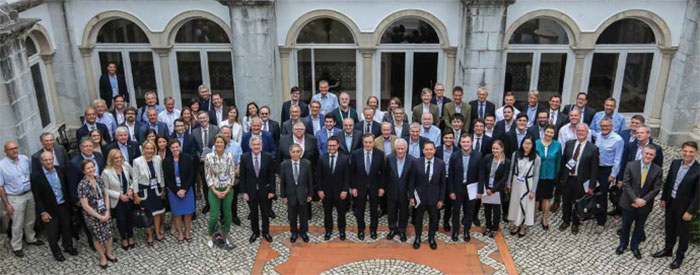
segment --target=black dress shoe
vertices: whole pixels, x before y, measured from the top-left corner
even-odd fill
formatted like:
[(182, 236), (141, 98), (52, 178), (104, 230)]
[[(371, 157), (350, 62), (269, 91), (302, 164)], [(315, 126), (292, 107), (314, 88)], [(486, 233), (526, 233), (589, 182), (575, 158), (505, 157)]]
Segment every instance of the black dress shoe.
[(672, 251), (662, 250), (652, 254), (651, 256), (654, 258), (671, 257), (672, 255)]
[(631, 249), (631, 250), (633, 254), (636, 259), (640, 259), (642, 258), (641, 251), (640, 253), (639, 248), (635, 248)]
[(44, 245), (44, 242), (38, 239), (34, 242), (30, 243), (27, 244), (31, 245), (38, 246)]
[(644, 235), (640, 238), (640, 242), (642, 242), (646, 241), (646, 234), (642, 234)]
[(374, 240), (376, 240), (378, 236), (376, 231), (372, 231), (371, 233), (370, 231), (370, 238)]
[(478, 220), (480, 219), (474, 219), (473, 221), (473, 225), (476, 227), (480, 227), (481, 225), (480, 221)]
[(358, 239), (360, 240), (364, 240), (364, 231), (359, 231), (357, 234)]
[(420, 237), (416, 237), (413, 244), (413, 248), (415, 249), (419, 249), (420, 247), (421, 240)]
[(292, 233), (291, 238), (290, 236), (290, 241), (291, 243), (295, 243), (298, 237), (298, 233)]
[(118, 259), (116, 257), (112, 258), (106, 257), (107, 260), (113, 263), (117, 263), (118, 261)]
[(563, 231), (567, 229), (569, 226), (569, 224), (565, 222), (563, 222), (559, 227), (559, 231)]
[(400, 241), (402, 242), (406, 242), (407, 241), (407, 237), (405, 233), (405, 231), (404, 233), (403, 231), (399, 233), (400, 237)]
[(309, 242), (309, 236), (305, 233), (300, 234), (301, 237), (304, 242), (307, 243)]
[(13, 251), (13, 252), (16, 257), (20, 257), (20, 258), (24, 257), (24, 255), (23, 250), (19, 249), (21, 250), (17, 250)]
[(683, 257), (676, 257), (672, 263), (669, 265), (670, 269), (678, 269), (682, 265)]
[(469, 242), (471, 238), (470, 239), (470, 234), (469, 232), (465, 232), (464, 235), (464, 240), (465, 242)]
[(263, 233), (263, 238), (268, 242), (272, 242), (272, 236), (268, 233)]
[(78, 253), (77, 249), (73, 248), (68, 248), (70, 249), (65, 249), (65, 253), (66, 251), (69, 255), (73, 256), (77, 256), (78, 254)]
[(339, 238), (342, 242), (343, 241), (346, 239), (346, 235), (345, 232), (340, 232), (339, 234)]
[(444, 226), (444, 230), (447, 232), (451, 231), (451, 225), (450, 227), (449, 223), (446, 223)]
[(386, 237), (387, 240), (393, 240), (393, 239), (396, 234), (396, 232), (392, 230), (392, 231), (389, 232)]
[(232, 219), (232, 223), (237, 226), (240, 226), (241, 224), (241, 220), (236, 216), (235, 215)]
[(254, 233), (253, 233), (249, 239), (249, 243), (254, 243), (257, 239), (259, 236), (258, 234)]
[(456, 242), (457, 240), (458, 242), (458, 232), (453, 232), (451, 238), (451, 240)]
[(491, 231), (492, 230), (487, 228), (482, 234), (485, 236), (490, 235)]
[(210, 207), (205, 205), (202, 210), (201, 213), (204, 214), (208, 213), (210, 209)]
[(275, 219), (276, 217), (276, 215), (274, 211), (270, 210), (269, 217), (271, 219)]
[(437, 249), (437, 244), (434, 238), (429, 238), (429, 242), (430, 248), (434, 250)]
[(61, 253), (57, 253), (52, 256), (54, 257), (56, 261), (61, 262), (65, 261), (65, 258), (63, 254)]
[(620, 246), (618, 246), (615, 252), (618, 255), (620, 255), (624, 253), (625, 249), (624, 247)]
[(326, 232), (324, 235), (324, 240), (330, 240), (331, 236), (331, 233), (330, 232)]

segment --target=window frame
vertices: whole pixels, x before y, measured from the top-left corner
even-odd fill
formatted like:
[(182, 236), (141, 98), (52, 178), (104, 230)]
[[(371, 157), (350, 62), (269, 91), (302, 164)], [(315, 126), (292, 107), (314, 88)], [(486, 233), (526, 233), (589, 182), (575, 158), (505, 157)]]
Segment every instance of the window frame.
[(209, 70), (208, 52), (226, 52), (230, 53), (233, 78), (234, 98), (235, 100), (235, 69), (234, 56), (231, 48), (231, 44), (221, 43), (183, 43), (179, 44), (175, 44), (169, 54), (172, 83), (173, 83), (173, 98), (176, 103), (176, 108), (181, 109), (182, 107), (182, 96), (180, 87), (179, 68), (177, 58), (177, 52), (195, 52), (199, 53), (202, 80), (202, 84), (206, 85), (211, 88), (211, 84)]
[[(44, 128), (42, 125), (42, 132), (52, 132), (57, 128), (56, 121), (56, 116), (54, 110), (54, 100), (56, 100), (52, 96), (47, 76), (46, 65), (41, 56), (41, 49), (38, 42), (34, 36), (30, 34), (26, 39), (31, 39), (35, 46), (36, 52), (33, 56), (27, 56), (28, 66), (30, 73), (31, 78), (31, 67), (38, 64), (41, 77), (41, 81), (43, 85), (44, 89), (44, 93), (50, 121)], [(36, 97), (36, 87), (34, 87), (35, 91), (34, 99), (35, 98), (38, 100)]]
[[(569, 102), (572, 93), (566, 92), (571, 90), (573, 79), (573, 73), (575, 60), (575, 56), (569, 44), (509, 44), (504, 53), (504, 57), (502, 63), (504, 72), (501, 77), (501, 83), (505, 83), (506, 76), (505, 71), (508, 63), (507, 57), (509, 53), (530, 53), (533, 55), (529, 90), (538, 90), (538, 86), (541, 61), (541, 55), (550, 53), (559, 54), (566, 54), (566, 61), (563, 87), (560, 95), (562, 102)], [(540, 101), (548, 101), (549, 99), (540, 98)], [(498, 100), (502, 106), (503, 100), (502, 98)], [(503, 91), (504, 96), (506, 91)]]

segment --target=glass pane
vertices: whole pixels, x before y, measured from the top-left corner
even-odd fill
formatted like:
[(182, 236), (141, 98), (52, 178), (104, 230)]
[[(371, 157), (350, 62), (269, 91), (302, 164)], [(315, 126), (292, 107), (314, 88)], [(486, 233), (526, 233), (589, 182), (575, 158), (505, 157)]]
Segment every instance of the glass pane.
[(209, 74), (211, 90), (214, 92), (219, 92), (223, 97), (225, 104), (231, 106), (235, 106), (233, 71), (231, 56), (231, 52), (207, 52), (208, 60)]
[(115, 19), (105, 24), (100, 30), (97, 37), (97, 43), (149, 43), (148, 38), (140, 27), (133, 22), (123, 19)]
[(315, 84), (322, 80), (329, 81), (330, 91), (338, 95), (342, 92), (348, 93), (350, 97), (350, 105), (355, 107), (356, 95), (356, 50), (352, 49), (316, 49), (314, 52), (314, 68)]
[(426, 44), (439, 44), (440, 42), (438, 35), (432, 26), (425, 21), (415, 18), (404, 18), (393, 23), (384, 31), (380, 43), (388, 43), (397, 44), (401, 43)]
[(652, 53), (628, 53), (626, 61), (619, 108), (619, 112), (643, 112), (645, 104), (646, 98), (651, 72), (654, 54)]
[(563, 27), (557, 22), (553, 20), (542, 18), (537, 18), (520, 25), (510, 38), (509, 44), (568, 44), (568, 37)]
[(406, 54), (402, 52), (386, 52), (381, 54), (381, 86), (380, 90), (381, 100), (381, 110), (387, 110), (389, 105), (389, 100), (393, 97), (397, 97), (401, 100), (402, 104), (405, 104), (405, 97), (404, 99), (405, 91), (405, 58)]
[(198, 97), (198, 87), (203, 83), (201, 65), (199, 52), (176, 52), (177, 59), (178, 73), (182, 106), (189, 106), (192, 99)]
[(25, 45), (27, 58), (28, 57), (30, 57), (38, 53), (38, 51), (34, 42), (32, 38), (28, 37), (27, 38), (25, 41)]
[(516, 102), (527, 102), (527, 94), (530, 89), (531, 73), (532, 67), (533, 53), (507, 53), (507, 61), (504, 86), (504, 94), (509, 91), (515, 93), (516, 98)]
[(588, 105), (595, 109), (600, 110), (604, 109), (604, 101), (613, 95), (614, 86), (616, 75), (618, 59), (618, 53), (594, 53), (589, 80), (588, 95)]
[(412, 98), (412, 105), (418, 105), (421, 101), (421, 90), (424, 88), (429, 88), (432, 90), (437, 81), (438, 57), (438, 53), (430, 52), (432, 53), (414, 53), (413, 67)]
[(115, 63), (117, 67), (117, 75), (124, 76), (124, 68), (122, 60), (121, 52), (98, 52), (100, 62), (101, 74), (107, 74), (107, 66), (111, 63)]
[(51, 119), (49, 111), (49, 103), (45, 93), (42, 75), (39, 63), (31, 66), (31, 73), (36, 95), (39, 112), (42, 124), (42, 128), (45, 127), (51, 123)]
[(175, 40), (176, 43), (230, 43), (226, 33), (218, 24), (206, 19), (193, 19), (184, 24), (178, 31)]
[(651, 44), (655, 43), (655, 37), (651, 28), (644, 22), (634, 19), (622, 19), (612, 24), (607, 28), (605, 30), (597, 40), (597, 44)]
[(546, 105), (550, 97), (554, 95), (561, 95), (563, 88), (565, 75), (567, 55), (566, 53), (541, 53), (540, 64), (538, 79), (537, 89), (540, 93), (540, 100), (541, 104)]
[(352, 33), (345, 25), (338, 21), (328, 18), (319, 18), (321, 19), (316, 19), (306, 24), (301, 30), (298, 35), (296, 43), (302, 44), (303, 43), (331, 43), (350, 44), (354, 43), (354, 39)]
[(311, 59), (311, 49), (301, 49), (303, 50), (298, 50), (297, 54), (298, 72), (297, 70), (298, 78), (298, 84), (301, 91), (301, 100), (305, 102), (310, 102), (313, 92), (313, 81)]
[(156, 79), (152, 52), (130, 52), (129, 54), (131, 65), (132, 76), (137, 106), (141, 106), (145, 105), (145, 100), (144, 96), (147, 91), (157, 91)]

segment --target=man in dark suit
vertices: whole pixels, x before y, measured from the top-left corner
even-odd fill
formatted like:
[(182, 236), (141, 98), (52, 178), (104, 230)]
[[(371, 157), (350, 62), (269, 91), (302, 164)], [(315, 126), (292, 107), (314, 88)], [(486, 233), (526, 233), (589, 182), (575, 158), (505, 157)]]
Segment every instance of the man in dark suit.
[(123, 96), (127, 103), (129, 100), (129, 91), (128, 93), (126, 82), (124, 77), (120, 75), (117, 75), (117, 65), (113, 62), (109, 62), (106, 68), (106, 73), (101, 75), (99, 82), (100, 97), (105, 100), (106, 106), (110, 108), (113, 98), (119, 95)]
[(561, 96), (555, 94), (550, 97), (549, 102), (549, 108), (547, 108), (548, 116), (548, 123), (554, 126), (556, 131), (555, 130), (555, 135), (554, 140), (558, 139), (558, 135), (559, 129), (565, 125), (568, 121), (568, 115), (567, 115), (560, 111), (561, 101)]
[(663, 190), (660, 202), (661, 207), (665, 210), (665, 233), (666, 233), (664, 249), (653, 254), (653, 258), (670, 257), (673, 255), (672, 251), (678, 238), (678, 245), (675, 258), (669, 267), (672, 269), (678, 269), (682, 264), (687, 249), (690, 238), (690, 222), (695, 214), (697, 216), (700, 199), (700, 164), (695, 160), (698, 150), (698, 146), (696, 142), (692, 141), (688, 141), (682, 144), (682, 159), (673, 160), (670, 167)]
[(259, 137), (252, 137), (249, 142), (251, 152), (245, 153), (241, 156), (240, 165), (240, 191), (243, 195), (243, 199), (247, 201), (250, 209), (251, 225), (253, 233), (248, 241), (252, 244), (260, 235), (259, 219), (258, 208), (262, 216), (262, 232), (263, 238), (270, 243), (273, 239), (269, 233), (269, 226), (270, 200), (274, 197), (276, 187), (274, 169), (275, 169), (274, 160), (270, 154), (261, 150), (263, 146), (262, 141)]
[(277, 147), (271, 133), (266, 131), (262, 131), (263, 121), (259, 118), (253, 118), (251, 122), (251, 130), (248, 132), (243, 134), (241, 140), (242, 153), (250, 152), (249, 140), (254, 136), (258, 137), (262, 140), (263, 144), (263, 151), (269, 153), (274, 158), (272, 159), (277, 159)]
[(625, 144), (630, 143), (636, 141), (636, 131), (638, 127), (645, 124), (645, 120), (644, 116), (640, 115), (633, 115), (631, 119), (630, 120), (630, 129), (626, 129), (622, 131), (619, 133), (625, 143)]
[(392, 124), (392, 135), (394, 135), (400, 138), (408, 139), (409, 133), (409, 124), (404, 120), (406, 117), (403, 108), (398, 107), (394, 109), (394, 121)]
[(105, 167), (105, 161), (102, 154), (93, 152), (93, 144), (89, 137), (85, 137), (79, 141), (79, 153), (72, 158), (68, 164), (68, 170), (67, 174), (68, 182), (68, 188), (70, 197), (70, 201), (76, 209), (73, 212), (74, 216), (72, 217), (77, 221), (71, 231), (74, 237), (78, 236), (80, 228), (79, 227), (82, 223), (82, 228), (86, 234), (87, 238), (87, 242), (89, 246), (93, 245), (92, 240), (92, 236), (83, 219), (82, 211), (77, 192), (77, 187), (80, 181), (84, 176), (81, 167), (81, 162), (85, 159), (92, 159), (96, 165), (95, 174), (96, 178), (100, 176)]
[(495, 115), (495, 106), (491, 101), (487, 101), (488, 93), (484, 87), (480, 87), (477, 91), (477, 100), (473, 100), (468, 103), (471, 105), (471, 117), (474, 121), (474, 119), (485, 119), (486, 115), (489, 114)]
[(484, 171), (484, 165), (481, 160), (481, 155), (479, 152), (472, 150), (472, 140), (471, 136), (465, 135), (460, 140), (461, 146), (461, 150), (453, 154), (449, 160), (449, 178), (447, 190), (449, 194), (449, 198), (454, 201), (452, 211), (453, 211), (452, 220), (453, 229), (452, 240), (457, 242), (459, 233), (461, 221), (460, 210), (464, 209), (465, 221), (464, 236), (464, 242), (470, 242), (470, 231), (475, 212), (474, 209), (476, 199), (471, 200), (468, 196), (473, 195), (480, 197), (478, 194), (469, 194), (467, 186), (471, 184), (477, 186), (480, 179), (485, 176)]
[(280, 122), (284, 123), (291, 118), (290, 115), (290, 106), (299, 106), (301, 111), (301, 117), (305, 117), (309, 115), (309, 110), (306, 103), (300, 100), (301, 94), (300, 89), (296, 86), (292, 87), (290, 93), (292, 99), (283, 103)]
[(581, 119), (585, 124), (590, 124), (595, 114), (595, 110), (587, 105), (588, 102), (587, 97), (587, 93), (581, 92), (577, 94), (576, 100), (576, 104), (572, 104), (564, 106), (563, 112), (567, 117), (570, 110), (575, 107), (581, 111)]
[(313, 101), (309, 106), (309, 115), (304, 117), (309, 123), (311, 127), (311, 132), (314, 136), (316, 133), (324, 128), (325, 116), (320, 113), (321, 103), (317, 101)]
[(423, 226), (423, 215), (427, 210), (429, 214), (429, 242), (431, 249), (437, 249), (437, 244), (435, 240), (435, 236), (438, 226), (438, 211), (442, 206), (446, 191), (446, 174), (445, 163), (441, 160), (434, 158), (435, 150), (435, 144), (429, 141), (425, 143), (423, 150), (424, 156), (414, 162), (414, 171), (413, 175), (414, 179), (409, 187), (410, 206), (415, 206), (414, 219), (414, 223), (416, 235), (415, 240), (413, 245), (414, 249), (420, 249), (421, 237)]
[(156, 131), (156, 135), (168, 135), (169, 131), (167, 125), (163, 122), (157, 120), (158, 113), (157, 115), (157, 110), (153, 108), (149, 108), (147, 111), (147, 117), (148, 119), (146, 123), (142, 123), (141, 127), (139, 131), (139, 138), (142, 142), (146, 140), (146, 133), (148, 129), (152, 129)]
[(200, 106), (200, 111), (207, 111), (207, 112), (213, 108), (213, 106), (211, 103), (211, 96), (209, 87), (203, 84), (198, 87), (198, 92), (199, 98), (198, 96), (197, 100)]
[(364, 134), (362, 137), (362, 148), (354, 151), (351, 157), (351, 173), (352, 177), (351, 184), (351, 192), (354, 198), (355, 212), (358, 228), (358, 239), (364, 240), (365, 220), (365, 209), (368, 196), (369, 197), (370, 207), (370, 238), (375, 239), (377, 238), (378, 219), (379, 215), (378, 211), (379, 197), (384, 196), (384, 189), (381, 174), (384, 164), (384, 154), (379, 150), (374, 150), (374, 138), (372, 134)]
[(273, 139), (275, 146), (279, 145), (280, 135), (281, 137), (280, 130), (280, 124), (276, 121), (270, 119), (270, 108), (267, 106), (262, 106), (259, 111), (262, 122), (262, 126), (261, 127), (262, 131), (265, 131), (270, 133)]
[(587, 124), (579, 123), (576, 127), (576, 133), (577, 139), (568, 141), (565, 146), (564, 153), (562, 157), (562, 166), (560, 170), (559, 179), (563, 181), (564, 191), (563, 221), (559, 228), (560, 232), (566, 230), (572, 221), (573, 223), (571, 230), (573, 234), (578, 234), (578, 226), (580, 222), (577, 216), (572, 210), (573, 203), (578, 199), (584, 195), (584, 183), (588, 181), (588, 186), (585, 187), (588, 194), (592, 195), (596, 186), (599, 163), (599, 150), (594, 144), (587, 140), (589, 130)]
[(296, 122), (298, 123), (292, 126), (294, 127), (291, 134), (282, 136), (279, 147), (277, 150), (278, 154), (278, 159), (280, 162), (291, 158), (289, 147), (294, 144), (298, 144), (302, 149), (302, 158), (310, 161), (313, 166), (315, 164), (318, 157), (317, 144), (316, 138), (306, 132), (306, 128), (302, 122)]
[[(636, 142), (627, 143), (623, 151), (623, 155), (621, 164), (620, 171), (624, 171), (626, 165), (632, 161), (640, 160), (643, 156), (643, 147), (647, 145), (651, 145), (657, 148), (656, 153), (653, 162), (659, 166), (663, 167), (663, 150), (659, 145), (655, 144), (651, 141), (651, 131), (649, 127), (645, 125), (642, 125), (637, 127), (636, 133), (637, 135)], [(621, 189), (621, 184), (624, 178), (623, 179), (624, 173), (619, 173), (617, 179), (618, 185)]]
[(537, 114), (541, 112), (546, 112), (546, 107), (540, 104), (539, 103), (539, 92), (535, 90), (528, 91), (528, 101), (520, 106), (519, 110), (527, 115), (529, 119), (527, 126), (530, 127), (536, 124), (537, 120)]
[(517, 151), (520, 148), (521, 142), (528, 133), (527, 128), (528, 118), (526, 113), (522, 112), (517, 115), (516, 124), (512, 129), (512, 131), (506, 133), (502, 136), (505, 146), (504, 150), (506, 157), (511, 158), (513, 153)]
[(375, 110), (371, 107), (367, 106), (363, 110), (363, 117), (364, 119), (355, 125), (355, 130), (361, 132), (363, 135), (369, 133), (374, 135), (374, 137), (379, 137), (381, 134), (381, 125), (377, 122), (373, 120)]
[(548, 123), (549, 118), (548, 117), (548, 112), (545, 110), (537, 113), (537, 119), (535, 124), (527, 128), (527, 133), (533, 136), (536, 140), (544, 138), (544, 128)]
[(327, 142), (329, 138), (334, 136), (339, 133), (343, 131), (335, 127), (335, 123), (336, 124), (334, 116), (325, 116), (324, 119), (324, 127), (315, 133), (315, 136), (317, 140), (318, 146), (318, 150), (320, 154), (325, 154), (328, 152), (327, 147)]
[(45, 132), (40, 135), (40, 141), (42, 145), (42, 148), (31, 156), (32, 171), (40, 171), (42, 166), (41, 161), (41, 157), (40, 157), (43, 152), (52, 152), (54, 162), (53, 165), (58, 166), (64, 169), (68, 168), (67, 167), (67, 153), (63, 146), (55, 144), (54, 134)]
[(103, 123), (96, 122), (97, 114), (96, 110), (92, 107), (88, 107), (84, 113), (84, 118), (85, 122), (76, 132), (76, 139), (79, 143), (83, 137), (88, 136), (89, 131), (96, 129), (98, 130), (103, 138), (107, 143), (111, 142), (111, 137), (109, 133), (108, 128)]
[(108, 156), (110, 151), (114, 149), (121, 150), (124, 160), (130, 164), (133, 164), (133, 160), (141, 156), (140, 148), (138, 143), (134, 141), (129, 141), (129, 132), (127, 128), (123, 126), (119, 126), (115, 132), (115, 141), (107, 145), (103, 153)]
[(63, 249), (70, 254), (74, 256), (78, 254), (77, 250), (73, 246), (71, 232), (71, 207), (66, 178), (62, 167), (55, 166), (52, 152), (47, 151), (40, 154), (41, 167), (37, 170), (32, 171), (31, 176), (31, 189), (33, 194), (36, 207), (36, 214), (40, 216), (42, 221), (46, 225), (45, 231), (53, 257), (61, 263), (65, 258), (58, 244), (59, 236), (62, 240)]
[(362, 132), (354, 130), (354, 120), (347, 118), (342, 122), (343, 126), (343, 131), (335, 134), (335, 136), (339, 138), (340, 144), (339, 149), (341, 153), (348, 155), (361, 147), (362, 147)]
[(474, 131), (471, 137), (472, 143), (472, 150), (480, 152), (482, 156), (487, 155), (491, 153), (491, 147), (493, 139), (485, 134), (485, 124), (483, 120), (475, 120), (473, 127)]
[(113, 117), (116, 122), (117, 126), (118, 126), (123, 123), (124, 123), (125, 119), (126, 111), (127, 107), (128, 107), (125, 102), (124, 96), (120, 95), (117, 96), (113, 98), (113, 107), (111, 111), (108, 112), (113, 115)]
[[(214, 140), (219, 131), (218, 127), (209, 123), (209, 114), (206, 112), (200, 112), (198, 115), (198, 120), (201, 126), (196, 128), (192, 131), (192, 135), (196, 141), (198, 150), (196, 154), (199, 160), (197, 170), (202, 183), (207, 183), (204, 172), (204, 160), (206, 155), (212, 151), (211, 149), (214, 143)], [(209, 189), (206, 184), (202, 184), (202, 193), (205, 198), (207, 197)], [(205, 206), (202, 210), (203, 214), (209, 212), (209, 203), (207, 199), (205, 199)]]
[(387, 236), (390, 241), (397, 233), (400, 237), (400, 242), (407, 242), (406, 229), (408, 223), (409, 201), (408, 203), (409, 194), (408, 194), (410, 183), (413, 179), (412, 173), (414, 172), (413, 166), (415, 160), (412, 156), (408, 155), (407, 144), (406, 140), (398, 138), (395, 142), (395, 153), (388, 156), (385, 162), (384, 169), (382, 173), (387, 202), (388, 218), (389, 227), (390, 231)]
[(424, 144), (430, 140), (426, 138), (421, 136), (420, 135), (420, 124), (416, 123), (411, 123), (409, 131), (409, 137), (407, 141), (408, 145), (408, 154), (417, 159), (423, 156), (423, 152)]
[(299, 105), (295, 105), (290, 107), (290, 119), (282, 123), (281, 132), (281, 136), (293, 134), (292, 133), (293, 126), (298, 122), (302, 122), (305, 127), (307, 133), (313, 135), (313, 127), (309, 121), (301, 117), (301, 111)]
[(281, 195), (288, 208), (288, 214), (290, 225), (291, 236), (290, 240), (293, 244), (300, 235), (304, 242), (308, 242), (309, 238), (307, 234), (308, 230), (308, 208), (313, 196), (313, 176), (312, 165), (310, 161), (301, 158), (302, 152), (302, 148), (297, 144), (292, 144), (288, 151), (291, 158), (282, 162), (280, 172), (280, 176), (281, 182), (280, 186), (281, 190)]
[(453, 101), (449, 98), (444, 96), (445, 88), (444, 90), (444, 85), (440, 83), (436, 83), (434, 86), (434, 93), (431, 98), (430, 103), (435, 105), (438, 106), (438, 116), (434, 116), (434, 118), (437, 122), (436, 121), (435, 125), (439, 125), (440, 118), (442, 118), (443, 110), (444, 106), (448, 103)]
[[(619, 246), (616, 250), (617, 255), (623, 254), (629, 243), (632, 252), (635, 258), (641, 259), (642, 256), (638, 246), (644, 234), (644, 226), (647, 218), (653, 207), (653, 201), (661, 188), (662, 169), (659, 165), (652, 163), (656, 153), (656, 147), (652, 145), (646, 145), (643, 149), (643, 155), (641, 161), (634, 161), (629, 163), (624, 171), (624, 177), (622, 189), (623, 193), (618, 204), (623, 210), (623, 215), (622, 230), (620, 236)], [(630, 231), (633, 222), (636, 225), (630, 242)]]
[(328, 153), (321, 155), (316, 167), (316, 189), (319, 197), (322, 201), (324, 212), (324, 227), (325, 229), (324, 240), (330, 240), (333, 229), (333, 207), (337, 212), (337, 223), (340, 239), (345, 241), (346, 235), (345, 233), (346, 223), (347, 199), (350, 187), (350, 159), (348, 155), (340, 154), (338, 150), (340, 142), (337, 137), (332, 136), (327, 140)]
[[(514, 113), (514, 109), (511, 105), (507, 105), (503, 107), (503, 113), (504, 119), (497, 122), (494, 127), (493, 134), (493, 139), (502, 139), (505, 134), (512, 131), (516, 128), (515, 125)], [(506, 156), (510, 158), (509, 154)]]
[(127, 107), (125, 113), (125, 119), (123, 123), (118, 126), (126, 126), (129, 131), (129, 140), (132, 141), (141, 142), (139, 139), (139, 132), (141, 127), (141, 123), (136, 120), (137, 110), (132, 107)]
[(211, 96), (212, 103), (212, 107), (209, 111), (210, 124), (214, 125), (219, 126), (221, 122), (227, 120), (228, 116), (228, 106), (224, 105), (223, 99), (221, 94), (215, 92)]
[(185, 129), (185, 124), (181, 117), (174, 121), (174, 132), (170, 138), (178, 139), (180, 141), (181, 147), (182, 152), (192, 156), (197, 156), (197, 152), (199, 151), (198, 144), (192, 135), (188, 133)]

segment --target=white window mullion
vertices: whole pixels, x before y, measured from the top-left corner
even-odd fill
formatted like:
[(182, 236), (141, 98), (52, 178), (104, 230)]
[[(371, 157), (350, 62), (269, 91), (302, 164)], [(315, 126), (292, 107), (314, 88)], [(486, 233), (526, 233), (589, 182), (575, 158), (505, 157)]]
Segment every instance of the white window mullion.
[(412, 117), (412, 108), (413, 104), (412, 100), (413, 92), (412, 87), (413, 89), (413, 63), (414, 59), (413, 57), (414, 51), (405, 51), (405, 66), (404, 87), (405, 109), (404, 111), (409, 118)]
[(210, 79), (208, 67), (208, 60), (207, 51), (203, 50), (201, 50), (200, 52), (199, 50), (200, 58), (200, 63), (203, 83), (208, 86), (212, 90), (213, 90)]
[(311, 66), (311, 80), (312, 92), (312, 96), (316, 94), (317, 88), (316, 90), (315, 65), (315, 52), (313, 48), (311, 50), (310, 48)]
[(620, 103), (620, 99), (622, 84), (623, 84), (625, 67), (626, 66), (627, 52), (620, 52), (618, 58), (618, 62), (616, 70), (615, 80), (613, 88), (613, 92), (612, 97), (616, 99), (618, 103), (619, 101)]
[(540, 66), (541, 56), (542, 52), (540, 51), (534, 51), (533, 53), (531, 66), (530, 85), (529, 90), (537, 90), (539, 72)]

